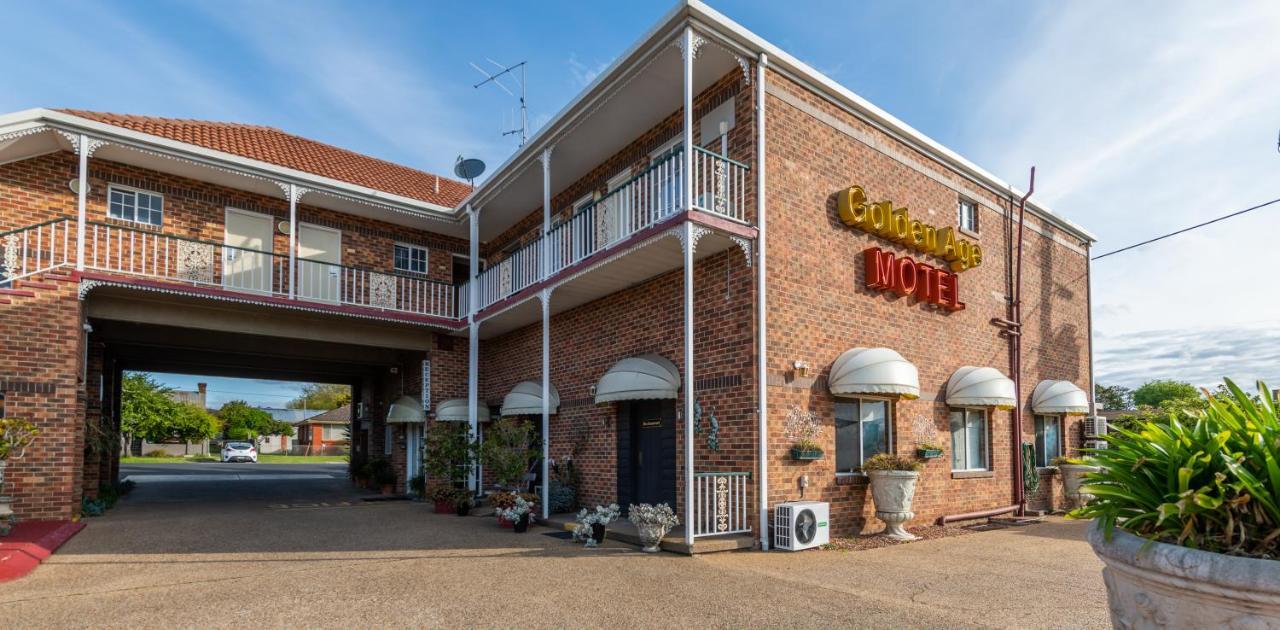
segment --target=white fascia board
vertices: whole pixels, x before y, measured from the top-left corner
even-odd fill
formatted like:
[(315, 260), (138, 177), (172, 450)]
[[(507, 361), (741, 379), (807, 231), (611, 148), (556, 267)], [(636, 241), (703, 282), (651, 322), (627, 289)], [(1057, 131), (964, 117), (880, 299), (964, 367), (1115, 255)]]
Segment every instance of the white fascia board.
[(229, 168), (243, 170), (248, 174), (290, 182), (322, 192), (329, 189), (357, 198), (365, 198), (372, 202), (387, 205), (397, 205), (409, 210), (423, 213), (423, 218), (459, 222), (456, 209), (302, 171), (136, 131), (51, 110), (39, 108), (0, 115), (0, 130), (12, 126), (19, 129), (24, 123), (47, 124), (74, 133), (83, 132), (96, 138), (109, 140), (127, 146), (150, 147), (177, 154), (182, 157)]

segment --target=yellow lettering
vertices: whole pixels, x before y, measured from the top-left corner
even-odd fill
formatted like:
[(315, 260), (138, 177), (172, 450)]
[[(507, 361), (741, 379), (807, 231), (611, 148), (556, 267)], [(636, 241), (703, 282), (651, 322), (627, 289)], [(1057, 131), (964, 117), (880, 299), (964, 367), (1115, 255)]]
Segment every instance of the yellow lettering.
[(980, 244), (974, 243), (971, 249), (969, 268), (975, 268), (980, 266), (983, 260), (983, 254)]
[(918, 220), (913, 219), (910, 223), (909, 235), (909, 244), (918, 251), (924, 241), (924, 225)]
[(946, 260), (951, 261), (956, 259), (957, 255), (955, 242), (954, 229), (950, 227), (947, 227), (938, 229), (938, 237), (936, 246), (934, 250), (934, 254)]
[(869, 214), (868, 226), (871, 231), (886, 237), (891, 237), (892, 233), (892, 203), (888, 201), (878, 202), (870, 205)]
[(838, 200), (838, 211), (841, 221), (847, 225), (855, 227), (864, 227), (867, 219), (867, 198), (863, 189), (858, 186), (854, 186), (840, 193)]
[(906, 242), (909, 236), (910, 217), (907, 208), (901, 208), (894, 211), (892, 215), (891, 225), (892, 239), (902, 242)]

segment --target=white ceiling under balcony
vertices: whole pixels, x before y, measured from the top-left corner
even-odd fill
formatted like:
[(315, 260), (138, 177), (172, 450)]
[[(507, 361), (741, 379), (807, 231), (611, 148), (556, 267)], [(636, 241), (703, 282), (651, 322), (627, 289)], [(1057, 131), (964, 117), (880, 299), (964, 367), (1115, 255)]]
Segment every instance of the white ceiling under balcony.
[[(496, 170), (473, 195), (474, 205), (481, 208), (480, 240), (486, 243), (542, 205), (543, 191), (542, 165), (538, 158), (544, 147), (551, 146), (551, 187), (553, 196), (623, 149), (660, 122), (680, 109), (683, 102), (683, 61), (675, 33), (669, 33), (646, 48), (639, 48), (601, 74), (602, 80), (590, 87), (553, 119), (552, 126), (539, 132), (528, 145)], [(707, 39), (694, 63), (694, 94), (700, 94), (729, 72), (740, 68), (734, 56), (712, 39)]]

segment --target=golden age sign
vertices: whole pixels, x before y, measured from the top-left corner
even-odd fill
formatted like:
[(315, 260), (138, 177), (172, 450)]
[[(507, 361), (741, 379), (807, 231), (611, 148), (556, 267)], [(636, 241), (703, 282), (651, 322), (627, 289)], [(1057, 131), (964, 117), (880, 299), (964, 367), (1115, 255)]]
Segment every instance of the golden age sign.
[(954, 228), (948, 227), (939, 228), (910, 217), (907, 207), (894, 209), (892, 201), (870, 203), (862, 186), (852, 186), (838, 194), (838, 211), (840, 219), (845, 224), (899, 243), (923, 253), (927, 253), (945, 260), (952, 271), (959, 272), (981, 265), (983, 257), (981, 245), (956, 236)]

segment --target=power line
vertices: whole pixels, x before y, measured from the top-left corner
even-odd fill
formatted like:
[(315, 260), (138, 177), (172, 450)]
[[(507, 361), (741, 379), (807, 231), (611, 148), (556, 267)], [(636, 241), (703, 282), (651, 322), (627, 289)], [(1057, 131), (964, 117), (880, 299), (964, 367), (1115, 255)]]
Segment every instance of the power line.
[(1278, 203), (1280, 203), (1280, 198), (1272, 200), (1198, 224), (1169, 233), (1103, 254), (1096, 256), (1092, 260), (1098, 260), (1116, 254), (1133, 249), (1196, 229), (1259, 209)]

